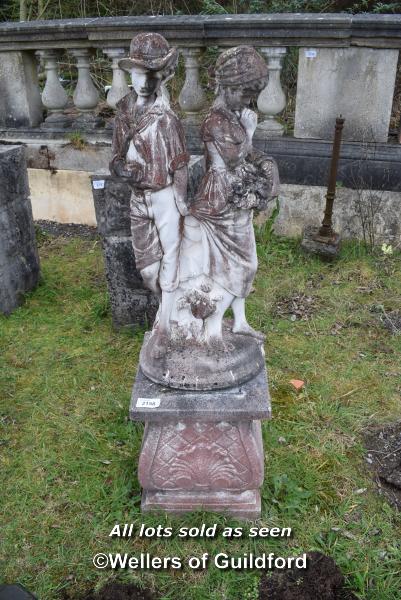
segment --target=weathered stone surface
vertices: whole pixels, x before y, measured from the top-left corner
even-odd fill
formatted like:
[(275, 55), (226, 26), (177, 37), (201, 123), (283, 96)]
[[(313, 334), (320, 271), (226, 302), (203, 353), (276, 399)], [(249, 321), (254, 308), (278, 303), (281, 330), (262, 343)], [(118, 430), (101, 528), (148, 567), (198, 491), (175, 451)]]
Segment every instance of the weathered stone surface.
[(108, 288), (112, 313), (113, 326), (117, 329), (128, 327), (133, 328), (152, 325), (157, 309), (158, 301), (149, 291), (145, 289), (140, 274), (136, 268), (134, 251), (132, 247), (130, 226), (129, 207), (131, 192), (130, 186), (122, 180), (117, 180), (108, 175), (101, 174), (92, 177), (92, 187), (94, 182), (102, 181), (104, 187), (92, 190), (94, 200), (98, 229), (102, 237), (103, 248)]
[(45, 21), (9, 22), (0, 25), (0, 50), (16, 49), (23, 45), (34, 50), (40, 47), (65, 48), (88, 44), (98, 47), (127, 45), (133, 34), (150, 30), (161, 33), (170, 41), (183, 46), (208, 46), (219, 45), (227, 47), (242, 43), (251, 43), (257, 46), (265, 46), (267, 39), (272, 46), (325, 46), (332, 47), (356, 45), (364, 46), (400, 48), (401, 44), (401, 17), (397, 14), (378, 15), (373, 14), (293, 13), (263, 14), (223, 15), (176, 15), (144, 17), (140, 16), (133, 16), (73, 19), (61, 19)]
[(7, 315), (22, 302), (23, 294), (35, 287), (39, 278), (39, 259), (36, 246), (35, 235), (30, 201), (24, 148), (15, 146), (0, 147), (0, 294), (0, 311)]
[(334, 234), (330, 239), (324, 240), (319, 236), (320, 227), (309, 226), (305, 228), (301, 245), (302, 249), (306, 252), (312, 254), (317, 255), (327, 260), (333, 260), (338, 256), (340, 247), (340, 238), (338, 234)]
[[(36, 129), (0, 129), (0, 139), (27, 144), (28, 168), (99, 172), (111, 159), (110, 132), (103, 130), (86, 135), (88, 142), (83, 150), (77, 149), (71, 144), (62, 139), (64, 131), (58, 130), (46, 132)], [(288, 136), (269, 139), (257, 129), (254, 136), (254, 147), (276, 158), (279, 169), (281, 182), (303, 185), (325, 185), (327, 181), (331, 155), (333, 131), (330, 132), (330, 141), (307, 139), (298, 139)], [(345, 187), (354, 188), (359, 181), (363, 182), (363, 187), (373, 189), (383, 189), (391, 191), (401, 191), (401, 179), (399, 175), (399, 165), (401, 161), (401, 145), (391, 143), (343, 142), (339, 167), (339, 179)], [(187, 146), (192, 155), (202, 155), (202, 146), (199, 134), (199, 127), (185, 123)]]
[(78, 223), (96, 226), (96, 219), (91, 188), (90, 174), (85, 171), (52, 170), (48, 168), (28, 169), (29, 182), (31, 193), (31, 200), (34, 219), (54, 221), (61, 223)]
[(243, 385), (226, 390), (218, 390), (213, 393), (172, 390), (151, 382), (139, 371), (134, 386), (130, 410), (130, 419), (147, 421), (138, 467), (138, 478), (143, 488), (142, 511), (162, 510), (175, 513), (183, 513), (198, 509), (227, 513), (238, 518), (254, 519), (260, 517), (260, 487), (263, 483), (264, 459), (260, 419), (270, 418), (270, 401), (267, 384), (265, 368), (257, 377)]
[(390, 49), (355, 48), (318, 48), (314, 49), (301, 49), (299, 61), (294, 136), (303, 138), (331, 139), (335, 117), (342, 115), (345, 119), (343, 139), (351, 141), (380, 142), (387, 141), (394, 89), (398, 55), (398, 51)]
[[(138, 369), (132, 393), (130, 408), (130, 419), (135, 421), (160, 422), (180, 420), (202, 422), (207, 422), (228, 419), (232, 422), (248, 419), (269, 419), (271, 415), (270, 397), (267, 382), (266, 370), (262, 369), (254, 378), (238, 386), (224, 389), (209, 391), (192, 391), (174, 389), (152, 382)], [(160, 404), (156, 409), (145, 406), (137, 406), (139, 398), (160, 399)]]
[(146, 333), (140, 355), (140, 364), (146, 376), (153, 381), (174, 388), (192, 390), (208, 390), (229, 388), (234, 384), (242, 383), (252, 378), (261, 370), (264, 363), (264, 351), (260, 341), (250, 336), (231, 332), (232, 323), (224, 322), (222, 334), (222, 348), (217, 348), (211, 344), (194, 344), (192, 340), (170, 340), (165, 354), (156, 361), (152, 359), (152, 337)]
[[(343, 239), (363, 239), (363, 230), (361, 217), (359, 211), (361, 206), (367, 216), (377, 201), (381, 206), (373, 218), (367, 217), (371, 222), (376, 244), (388, 243), (397, 246), (401, 241), (401, 222), (400, 218), (401, 200), (401, 193), (395, 192), (378, 191), (373, 193), (368, 191), (361, 192), (341, 187), (336, 190), (333, 213), (333, 226)], [(274, 228), (276, 234), (293, 237), (301, 236), (305, 227), (309, 225), (318, 227), (322, 221), (327, 190), (325, 187), (312, 187), (293, 185), (285, 185), (281, 187), (280, 200), (280, 211), (275, 221)], [(258, 223), (262, 222), (265, 217), (269, 215), (274, 206), (270, 206), (268, 211), (256, 218)]]
[(261, 514), (261, 499), (259, 489), (252, 489), (243, 491), (200, 491), (158, 491), (144, 490), (142, 497), (141, 508), (142, 512), (163, 511), (175, 514), (183, 514), (197, 510), (226, 513), (235, 518), (247, 520), (252, 520), (260, 518)]
[(0, 125), (8, 127), (35, 126), (41, 123), (43, 116), (43, 110), (40, 96), (36, 70), (36, 60), (33, 52), (20, 51), (18, 52), (2, 52), (0, 63), (0, 87), (1, 91), (0, 112)]

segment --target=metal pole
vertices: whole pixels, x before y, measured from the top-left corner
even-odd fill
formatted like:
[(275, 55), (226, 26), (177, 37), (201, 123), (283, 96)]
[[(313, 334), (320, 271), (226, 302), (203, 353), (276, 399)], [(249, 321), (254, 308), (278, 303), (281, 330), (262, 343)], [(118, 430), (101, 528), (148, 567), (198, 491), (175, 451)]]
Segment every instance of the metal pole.
[(326, 199), (326, 204), (324, 216), (321, 227), (318, 234), (319, 238), (331, 239), (335, 234), (332, 225), (332, 219), (333, 207), (336, 189), (336, 182), (339, 158), (341, 143), (342, 131), (345, 119), (343, 119), (340, 114), (340, 117), (336, 118), (335, 131), (330, 170)]

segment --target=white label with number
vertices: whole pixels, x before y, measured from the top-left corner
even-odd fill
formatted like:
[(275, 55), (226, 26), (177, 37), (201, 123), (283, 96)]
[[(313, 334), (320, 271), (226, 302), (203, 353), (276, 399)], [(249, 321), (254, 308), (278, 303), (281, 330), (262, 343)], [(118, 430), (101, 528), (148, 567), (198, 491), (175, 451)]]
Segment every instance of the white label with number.
[(93, 188), (96, 189), (104, 189), (105, 185), (105, 180), (94, 180), (93, 183)]
[(308, 58), (316, 58), (317, 54), (317, 50), (312, 48), (308, 48), (310, 49), (305, 49), (305, 57)]
[(160, 406), (160, 399), (158, 398), (138, 398), (136, 403), (136, 407), (139, 408), (156, 408)]

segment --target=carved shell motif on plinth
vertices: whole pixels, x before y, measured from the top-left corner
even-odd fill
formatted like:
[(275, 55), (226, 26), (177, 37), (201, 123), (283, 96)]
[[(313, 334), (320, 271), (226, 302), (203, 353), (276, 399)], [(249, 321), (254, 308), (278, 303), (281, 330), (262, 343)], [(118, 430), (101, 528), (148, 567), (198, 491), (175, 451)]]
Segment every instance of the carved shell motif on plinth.
[(231, 491), (240, 491), (260, 487), (263, 480), (263, 458), (260, 422), (252, 421), (233, 423), (222, 421), (216, 423), (196, 422), (182, 422), (165, 424), (147, 423), (143, 447), (141, 453), (138, 472), (140, 483), (144, 489), (151, 490)]

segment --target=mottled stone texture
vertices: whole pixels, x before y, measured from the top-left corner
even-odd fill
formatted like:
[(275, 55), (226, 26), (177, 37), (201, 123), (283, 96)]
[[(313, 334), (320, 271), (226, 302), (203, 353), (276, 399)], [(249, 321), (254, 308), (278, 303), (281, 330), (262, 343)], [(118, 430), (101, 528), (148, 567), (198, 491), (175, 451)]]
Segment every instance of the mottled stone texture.
[(16, 51), (14, 52), (2, 52), (0, 63), (0, 88), (1, 92), (0, 113), (0, 125), (8, 127), (30, 127), (35, 126), (41, 123), (43, 119), (43, 110), (37, 77), (37, 63), (33, 51)]
[(0, 312), (8, 315), (22, 302), (23, 294), (35, 287), (39, 278), (39, 259), (36, 244), (30, 199), (25, 154), (22, 146), (2, 146), (0, 150)]
[[(98, 230), (102, 237), (107, 282), (112, 312), (113, 326), (117, 329), (126, 327), (133, 328), (140, 326), (151, 326), (158, 306), (157, 300), (149, 291), (145, 289), (140, 274), (136, 268), (134, 254), (131, 241), (129, 206), (131, 187), (123, 180), (104, 175), (97, 175), (92, 177), (92, 185)], [(104, 187), (99, 189), (93, 189), (93, 182), (104, 182)]]
[(333, 135), (335, 118), (341, 114), (345, 119), (343, 139), (350, 141), (387, 142), (397, 65), (398, 51), (394, 49), (355, 48), (317, 48), (312, 51), (300, 48), (294, 133), (295, 137), (306, 138), (331, 139)]
[(227, 513), (238, 518), (254, 519), (260, 517), (260, 487), (263, 483), (264, 469), (264, 458), (260, 419), (270, 419), (270, 401), (267, 384), (267, 377), (265, 369), (253, 379), (239, 386), (223, 390), (196, 392), (175, 390), (150, 382), (139, 370), (134, 386), (130, 409), (130, 419), (146, 421), (138, 469), (138, 478), (143, 489), (142, 511), (160, 510), (176, 513), (183, 513), (198, 509)]

